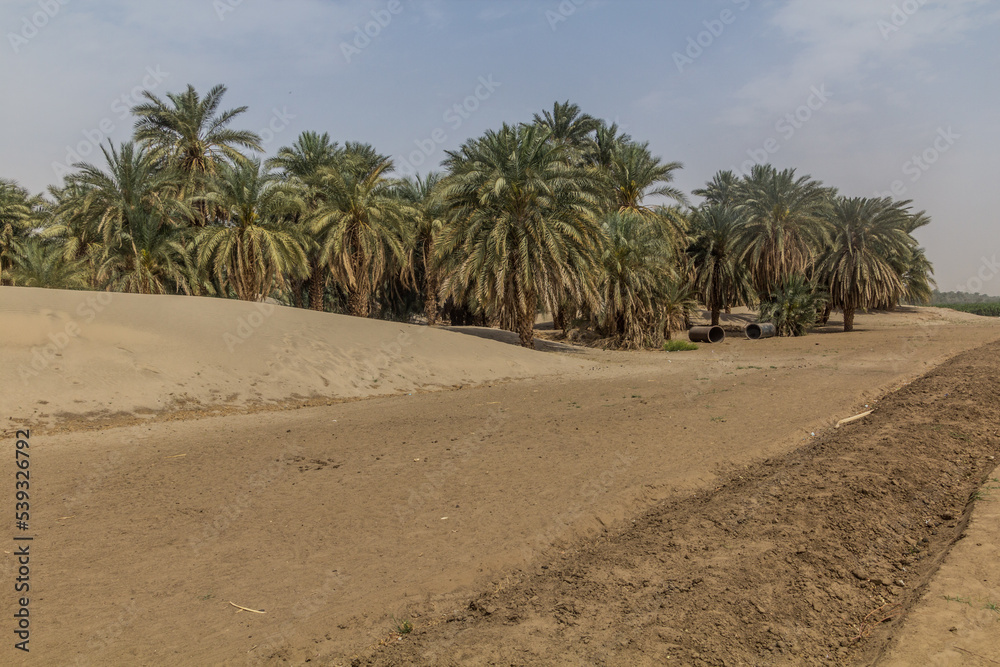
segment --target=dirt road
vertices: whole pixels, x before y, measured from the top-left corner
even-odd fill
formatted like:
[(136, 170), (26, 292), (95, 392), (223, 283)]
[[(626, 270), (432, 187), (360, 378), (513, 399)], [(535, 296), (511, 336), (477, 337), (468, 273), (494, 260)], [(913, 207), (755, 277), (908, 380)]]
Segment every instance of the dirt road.
[[(421, 621), (464, 605), (468, 597), (503, 574), (550, 557), (578, 537), (615, 527), (656, 502), (714, 488), (720, 478), (762, 459), (787, 454), (879, 397), (963, 350), (1000, 338), (994, 321), (947, 320), (936, 311), (871, 317), (855, 335), (817, 334), (796, 340), (734, 341), (688, 353), (582, 354), (590, 370), (558, 378), (322, 406), (180, 421), (159, 417), (141, 426), (33, 434), (32, 474), (35, 488), (31, 655), (13, 655), (14, 664), (173, 665), (301, 663), (310, 658), (341, 664), (392, 634), (397, 620)], [(3, 580), (13, 578), (12, 559), (4, 558)], [(4, 617), (11, 618), (13, 599), (0, 600)], [(13, 466), (5, 460), (2, 479), (13, 479)], [(241, 611), (229, 603), (264, 612)]]

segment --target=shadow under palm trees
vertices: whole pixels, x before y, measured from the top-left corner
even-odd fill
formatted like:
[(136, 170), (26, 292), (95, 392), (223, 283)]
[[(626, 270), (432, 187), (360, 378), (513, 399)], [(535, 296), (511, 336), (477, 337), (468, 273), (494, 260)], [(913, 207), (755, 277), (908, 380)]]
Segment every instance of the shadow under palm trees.
[[(442, 329), (511, 345), (520, 346), (520, 339), (518, 333), (491, 328), (470, 326), (447, 326)], [(555, 352), (573, 354), (584, 354), (585, 350), (579, 347), (563, 343), (534, 338), (534, 349), (543, 352)]]

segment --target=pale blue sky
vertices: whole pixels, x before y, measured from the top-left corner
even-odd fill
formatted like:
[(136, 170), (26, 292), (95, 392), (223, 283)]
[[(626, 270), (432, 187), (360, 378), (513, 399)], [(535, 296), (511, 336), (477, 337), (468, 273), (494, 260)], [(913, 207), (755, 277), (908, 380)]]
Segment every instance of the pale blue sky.
[[(936, 267), (940, 288), (1000, 293), (1000, 234), (996, 234), (1000, 90), (1000, 5), (982, 0), (720, 0), (679, 2), (636, 0), (171, 0), (5, 0), (0, 6), (0, 76), (5, 102), (0, 108), (0, 174), (37, 191), (54, 182), (70, 148), (85, 152), (108, 133), (116, 142), (128, 138), (132, 121), (121, 114), (132, 93), (147, 85), (159, 95), (192, 84), (203, 92), (219, 82), (229, 86), (225, 107), (250, 106), (240, 125), (264, 133), (270, 153), (308, 129), (329, 132), (336, 140), (363, 140), (396, 157), (401, 171), (418, 162), (422, 172), (439, 164), (445, 150), (504, 122), (524, 121), (556, 100), (572, 100), (592, 115), (615, 120), (665, 159), (685, 163), (677, 184), (686, 191), (699, 187), (720, 169), (742, 168), (747, 160), (767, 160), (780, 167), (793, 166), (853, 196), (895, 190), (931, 214), (934, 225), (918, 233)], [(353, 41), (367, 27), (375, 37)]]

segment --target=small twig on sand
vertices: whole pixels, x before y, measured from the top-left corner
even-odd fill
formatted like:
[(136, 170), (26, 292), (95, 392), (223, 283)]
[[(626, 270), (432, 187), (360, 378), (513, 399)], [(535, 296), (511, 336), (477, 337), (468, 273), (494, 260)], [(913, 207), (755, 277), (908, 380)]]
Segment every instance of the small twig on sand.
[(875, 410), (870, 410), (863, 413), (847, 418), (841, 420), (836, 423), (835, 428), (839, 428), (844, 425), (848, 424), (861, 419), (873, 413)]
[(258, 610), (252, 609), (235, 604), (230, 601), (229, 604), (239, 609), (240, 610), (260, 614), (267, 613), (263, 610)]

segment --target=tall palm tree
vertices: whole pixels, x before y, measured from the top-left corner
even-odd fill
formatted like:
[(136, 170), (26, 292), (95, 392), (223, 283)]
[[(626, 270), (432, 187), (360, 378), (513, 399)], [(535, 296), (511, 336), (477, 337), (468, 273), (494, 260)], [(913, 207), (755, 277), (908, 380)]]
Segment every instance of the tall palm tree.
[(0, 179), (0, 284), (5, 284), (6, 268), (14, 255), (16, 245), (26, 234), (32, 214), (28, 193), (14, 182), (6, 179)]
[[(180, 193), (182, 197), (196, 197), (203, 193), (209, 179), (216, 175), (225, 162), (239, 162), (246, 159), (240, 149), (263, 152), (260, 135), (250, 131), (230, 129), (229, 125), (247, 110), (246, 106), (219, 112), (219, 108), (227, 89), (223, 85), (214, 86), (203, 99), (190, 84), (184, 92), (167, 94), (167, 102), (147, 90), (143, 94), (147, 101), (132, 108), (132, 112), (137, 118), (134, 129), (135, 139), (152, 152), (162, 165), (183, 175), (185, 189)], [(207, 201), (202, 197), (199, 224), (204, 224), (215, 214), (203, 208)]]
[[(304, 203), (304, 210), (295, 222), (301, 229), (308, 258), (308, 274), (306, 281), (308, 285), (309, 307), (313, 310), (324, 311), (324, 295), (331, 271), (323, 264), (319, 244), (313, 236), (311, 223), (324, 201), (322, 178), (324, 170), (335, 168), (344, 151), (337, 142), (331, 142), (329, 135), (306, 131), (301, 134), (292, 146), (279, 148), (276, 156), (267, 162), (267, 168), (278, 169), (283, 179), (297, 188)], [(299, 293), (301, 286), (293, 279), (293, 298), (300, 299)]]
[(580, 301), (593, 301), (601, 236), (597, 221), (601, 200), (600, 178), (593, 169), (574, 165), (566, 159), (566, 147), (549, 141), (549, 132), (534, 125), (513, 127), (505, 124), (500, 130), (487, 132), (483, 137), (466, 142), (458, 151), (449, 151), (445, 164), (451, 172), (443, 185), (443, 196), (449, 209), (450, 227), (442, 234), (437, 250), (440, 257), (451, 257), (450, 274), (444, 284), (445, 292), (460, 293), (466, 285), (488, 314), (504, 328), (518, 333), (522, 346), (533, 347), (533, 328), (539, 304), (552, 308), (555, 296), (567, 289)]
[(829, 290), (832, 305), (844, 310), (844, 332), (853, 331), (856, 310), (896, 301), (905, 291), (905, 284), (891, 261), (895, 257), (904, 256), (909, 252), (908, 235), (905, 229), (911, 218), (904, 206), (889, 199), (844, 198), (839, 196), (834, 202), (831, 215), (832, 227), (832, 243), (820, 264), (819, 273)]
[(622, 146), (633, 142), (631, 136), (621, 131), (616, 123), (608, 125), (603, 121), (599, 121), (601, 125), (595, 130), (592, 144), (586, 156), (588, 164), (608, 170), (611, 168), (612, 160), (617, 150)]
[(738, 209), (745, 219), (741, 241), (741, 261), (749, 266), (755, 288), (762, 297), (768, 294), (773, 286), (783, 282), (794, 275), (805, 275), (812, 266), (817, 250), (826, 245), (828, 237), (827, 220), (832, 191), (808, 176), (796, 177), (794, 169), (779, 171), (769, 165), (756, 165), (740, 185)]
[(743, 221), (734, 209), (718, 204), (710, 204), (695, 211), (692, 231), (694, 239), (689, 251), (696, 269), (695, 283), (707, 308), (711, 311), (712, 325), (719, 325), (721, 311), (740, 305), (751, 305), (754, 300), (754, 292), (748, 269), (739, 259), (739, 243)]
[(154, 150), (157, 157), (165, 159), (184, 174), (214, 175), (225, 161), (239, 161), (245, 159), (239, 148), (262, 152), (261, 137), (252, 131), (229, 129), (228, 125), (247, 110), (246, 106), (219, 112), (219, 107), (227, 89), (224, 85), (214, 86), (203, 99), (190, 84), (183, 93), (167, 93), (169, 104), (147, 90), (143, 95), (148, 101), (132, 108), (132, 113), (139, 118), (135, 124), (135, 139)]
[(301, 211), (303, 204), (296, 191), (280, 181), (277, 175), (263, 168), (258, 159), (248, 159), (231, 165), (222, 163), (209, 191), (203, 196), (219, 217), (199, 232), (196, 241), (199, 265), (212, 271), (220, 285), (232, 289), (239, 300), (262, 301), (277, 287), (283, 287), (288, 276), (304, 275), (308, 262), (299, 232), (291, 223), (293, 216)]
[(429, 326), (437, 323), (440, 310), (439, 298), (440, 280), (440, 270), (434, 258), (434, 245), (444, 226), (445, 207), (437, 191), (444, 174), (432, 172), (425, 177), (407, 177), (397, 185), (396, 193), (399, 198), (411, 206), (414, 212), (414, 245), (419, 278), (423, 286), (424, 310)]
[(347, 293), (348, 309), (353, 316), (370, 317), (373, 293), (385, 276), (394, 271), (405, 272), (408, 263), (406, 257), (412, 231), (405, 222), (414, 217), (414, 209), (394, 195), (394, 182), (387, 176), (393, 169), (393, 162), (369, 145), (348, 143), (334, 167), (322, 170), (320, 178), (322, 201), (313, 219), (312, 232), (319, 244), (321, 263), (330, 268), (333, 276)]

